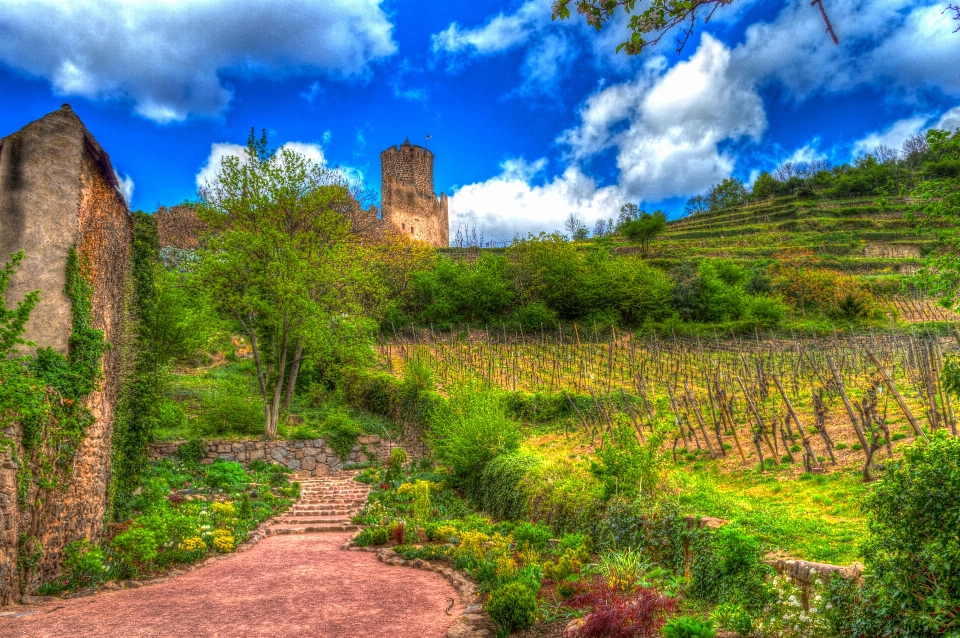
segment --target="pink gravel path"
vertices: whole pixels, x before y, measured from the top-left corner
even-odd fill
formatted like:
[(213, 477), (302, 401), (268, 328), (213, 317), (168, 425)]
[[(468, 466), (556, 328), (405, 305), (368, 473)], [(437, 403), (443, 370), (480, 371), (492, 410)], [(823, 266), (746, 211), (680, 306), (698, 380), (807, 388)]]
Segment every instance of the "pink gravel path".
[[(383, 565), (371, 553), (339, 550), (350, 534), (331, 534), (271, 536), (244, 552), (162, 583), (29, 607), (8, 607), (3, 611), (39, 612), (16, 618), (0, 616), (0, 637), (75, 637), (180, 636), (243, 637), (249, 636), (294, 637), (363, 637), (442, 638), (463, 609), (452, 586), (434, 572)], [(445, 612), (451, 599), (458, 600), (448, 616)]]

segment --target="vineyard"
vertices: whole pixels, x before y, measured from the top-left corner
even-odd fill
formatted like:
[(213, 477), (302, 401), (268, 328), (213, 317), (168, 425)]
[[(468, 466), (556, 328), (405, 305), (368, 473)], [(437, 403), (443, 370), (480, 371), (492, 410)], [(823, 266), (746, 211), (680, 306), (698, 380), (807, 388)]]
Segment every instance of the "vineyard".
[[(596, 444), (620, 422), (630, 423), (641, 442), (655, 430), (666, 432), (665, 444), (674, 458), (708, 459), (728, 468), (791, 466), (817, 473), (857, 466), (868, 481), (876, 464), (894, 456), (896, 444), (927, 436), (936, 429), (948, 429), (956, 436), (956, 412), (939, 379), (945, 354), (959, 350), (955, 338), (893, 334), (836, 334), (829, 338), (733, 338), (708, 340), (657, 336), (643, 339), (608, 328), (605, 334), (570, 323), (554, 331), (529, 335), (504, 331), (413, 331), (377, 346), (387, 371), (400, 373), (413, 358), (429, 363), (441, 388), (467, 383), (508, 391), (558, 398), (566, 432), (580, 431)], [(550, 415), (527, 414), (534, 422)]]

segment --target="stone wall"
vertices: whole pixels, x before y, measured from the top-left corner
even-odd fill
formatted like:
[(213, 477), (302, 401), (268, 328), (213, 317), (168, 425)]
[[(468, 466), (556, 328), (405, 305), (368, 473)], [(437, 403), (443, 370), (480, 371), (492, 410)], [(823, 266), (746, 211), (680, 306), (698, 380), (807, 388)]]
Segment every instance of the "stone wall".
[(433, 189), (433, 155), (429, 150), (413, 145), (408, 140), (399, 147), (391, 147), (381, 153), (382, 185), (382, 204), (383, 220), (391, 225), (396, 232), (424, 241), (436, 247), (447, 247), (449, 243), (448, 199), (443, 192), (437, 198)]
[[(344, 463), (360, 463), (378, 458), (384, 462), (388, 459), (393, 448), (400, 446), (375, 435), (360, 435), (346, 461), (342, 460), (323, 439), (309, 440), (246, 441), (226, 440), (214, 440), (206, 442), (206, 454), (201, 463), (210, 464), (217, 458), (240, 462), (246, 467), (250, 461), (259, 459), (278, 463), (298, 472), (302, 476), (323, 476), (335, 473), (343, 469)], [(150, 446), (150, 455), (153, 460), (174, 457), (183, 441), (154, 444)]]
[(99, 389), (86, 398), (86, 405), (95, 418), (79, 445), (65, 489), (43, 490), (34, 480), (27, 488), (23, 507), (17, 497), (17, 474), (24, 456), (19, 423), (3, 432), (11, 444), (0, 449), (0, 606), (18, 597), (22, 590), (17, 568), (21, 534), (38, 540), (44, 553), (26, 589), (58, 574), (64, 544), (85, 537), (97, 542), (101, 533), (107, 505), (114, 410), (120, 383), (120, 346), (125, 313), (124, 290), (128, 274), (132, 224), (109, 158), (68, 105), (0, 140), (0, 261), (6, 261), (10, 254), (23, 250), (26, 255), (8, 290), (8, 303), (15, 304), (31, 291), (41, 290), (41, 298), (27, 323), (24, 338), (66, 355), (72, 330), (72, 305), (64, 292), (68, 252), (76, 247), (82, 276), (93, 284), (92, 311), (93, 324), (114, 347), (107, 349), (102, 361), (104, 376)]

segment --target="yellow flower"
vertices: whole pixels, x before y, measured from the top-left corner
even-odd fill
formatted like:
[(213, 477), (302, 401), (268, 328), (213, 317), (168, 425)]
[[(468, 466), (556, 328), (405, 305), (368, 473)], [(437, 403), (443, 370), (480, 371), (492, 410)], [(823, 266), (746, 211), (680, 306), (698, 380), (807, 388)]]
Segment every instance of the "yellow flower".
[(460, 537), (460, 544), (456, 551), (457, 555), (471, 558), (474, 560), (479, 560), (483, 558), (484, 552), (484, 545), (490, 541), (490, 537), (480, 532), (463, 532)]
[(188, 552), (192, 552), (200, 550), (205, 550), (207, 547), (206, 543), (199, 537), (192, 537), (183, 540), (179, 546), (179, 550)]
[(226, 517), (232, 517), (235, 513), (235, 509), (233, 503), (229, 501), (223, 502), (214, 502), (211, 507), (214, 513)]
[(235, 549), (236, 541), (230, 530), (222, 528), (218, 528), (213, 531), (213, 545), (216, 550), (225, 553), (231, 552)]
[(511, 577), (516, 573), (517, 567), (516, 561), (508, 555), (502, 555), (496, 559), (496, 573), (499, 578), (503, 579), (507, 579)]

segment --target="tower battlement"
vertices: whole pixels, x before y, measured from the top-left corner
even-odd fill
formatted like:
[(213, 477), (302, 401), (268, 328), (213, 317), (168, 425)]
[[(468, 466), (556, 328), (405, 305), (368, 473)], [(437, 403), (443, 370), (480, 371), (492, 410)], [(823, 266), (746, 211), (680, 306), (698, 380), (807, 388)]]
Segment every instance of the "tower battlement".
[(402, 145), (388, 148), (381, 153), (382, 185), (382, 205), (383, 219), (392, 225), (396, 232), (419, 239), (438, 247), (446, 247), (449, 243), (448, 204), (446, 195), (441, 193), (439, 197), (434, 193), (433, 174), (434, 154), (427, 149), (411, 144), (407, 139)]

